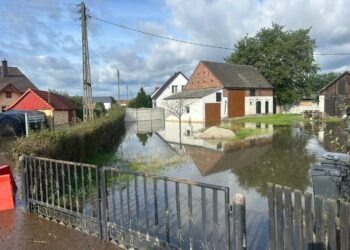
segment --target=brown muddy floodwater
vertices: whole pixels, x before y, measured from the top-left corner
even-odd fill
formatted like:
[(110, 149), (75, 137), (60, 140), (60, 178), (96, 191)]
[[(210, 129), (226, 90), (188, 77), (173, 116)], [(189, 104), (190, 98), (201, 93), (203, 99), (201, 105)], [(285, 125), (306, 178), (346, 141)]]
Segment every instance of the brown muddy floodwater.
[[(263, 137), (242, 141), (238, 143), (216, 142), (197, 139), (198, 132), (204, 126), (193, 123), (183, 123), (181, 134), (178, 124), (173, 122), (156, 122), (151, 123), (143, 122), (126, 124), (126, 135), (117, 152), (118, 158), (128, 161), (142, 163), (156, 174), (176, 177), (229, 187), (231, 197), (236, 193), (241, 193), (246, 197), (247, 211), (247, 225), (249, 249), (266, 249), (268, 240), (267, 193), (267, 183), (269, 182), (334, 198), (339, 194), (333, 194), (321, 193), (325, 190), (313, 190), (313, 185), (318, 184), (309, 176), (309, 170), (325, 152), (346, 152), (350, 151), (349, 134), (345, 129), (347, 125), (334, 123), (324, 124), (301, 124), (294, 126), (275, 127), (265, 124), (246, 124), (245, 127), (256, 127), (268, 129), (269, 133)], [(349, 193), (343, 195), (350, 197)]]

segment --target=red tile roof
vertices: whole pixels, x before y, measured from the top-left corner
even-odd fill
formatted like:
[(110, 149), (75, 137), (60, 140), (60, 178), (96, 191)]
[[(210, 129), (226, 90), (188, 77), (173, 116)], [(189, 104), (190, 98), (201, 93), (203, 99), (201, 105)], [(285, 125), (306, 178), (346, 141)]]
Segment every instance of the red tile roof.
[(74, 110), (78, 108), (65, 96), (59, 95), (51, 92), (43, 91), (35, 89), (28, 89), (16, 102), (7, 108), (7, 110), (10, 110), (23, 100), (28, 94), (29, 93), (33, 93), (50, 106), (52, 109), (57, 110)]

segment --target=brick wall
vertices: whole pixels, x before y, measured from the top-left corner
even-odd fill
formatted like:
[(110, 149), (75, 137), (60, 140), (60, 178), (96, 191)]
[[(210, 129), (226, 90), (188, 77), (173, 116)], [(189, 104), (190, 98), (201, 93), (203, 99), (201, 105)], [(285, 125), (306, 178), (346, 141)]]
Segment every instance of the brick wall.
[(203, 63), (199, 63), (199, 64), (193, 73), (188, 82), (185, 88), (187, 90), (197, 89), (210, 88), (221, 88), (223, 87), (216, 77), (207, 69)]

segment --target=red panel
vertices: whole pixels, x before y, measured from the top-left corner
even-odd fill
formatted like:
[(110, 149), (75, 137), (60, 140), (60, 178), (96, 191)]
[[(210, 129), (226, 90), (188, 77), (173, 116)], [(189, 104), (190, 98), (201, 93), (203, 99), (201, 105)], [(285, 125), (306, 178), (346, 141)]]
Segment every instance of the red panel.
[(13, 175), (11, 169), (9, 165), (3, 165), (5, 166), (0, 166), (0, 176), (3, 175), (10, 175), (12, 188), (16, 193), (17, 187), (17, 186), (13, 177)]
[(53, 109), (49, 106), (49, 104), (43, 101), (43, 100), (33, 93), (32, 92), (28, 92), (19, 102), (12, 107), (11, 106), (11, 110), (49, 110)]
[(0, 176), (0, 211), (11, 209), (13, 209), (15, 205), (14, 194), (11, 185), (11, 180), (10, 175), (4, 175)]

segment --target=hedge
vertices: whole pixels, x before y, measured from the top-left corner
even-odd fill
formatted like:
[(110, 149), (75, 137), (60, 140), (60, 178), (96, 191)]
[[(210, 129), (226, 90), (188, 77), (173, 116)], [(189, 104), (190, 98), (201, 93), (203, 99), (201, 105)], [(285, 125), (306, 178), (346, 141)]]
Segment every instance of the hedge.
[(113, 106), (106, 115), (87, 122), (82, 122), (71, 126), (63, 130), (54, 131), (46, 130), (33, 133), (28, 137), (22, 137), (17, 139), (13, 146), (13, 153), (15, 158), (18, 158), (22, 154), (44, 157), (63, 160), (85, 162), (89, 159), (93, 158), (98, 152), (111, 150), (118, 142), (124, 134), (124, 116), (125, 112), (124, 109), (119, 106)]

